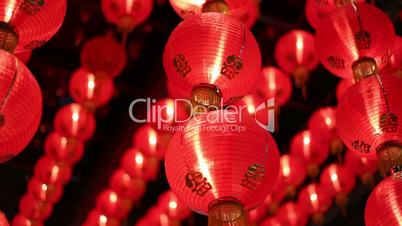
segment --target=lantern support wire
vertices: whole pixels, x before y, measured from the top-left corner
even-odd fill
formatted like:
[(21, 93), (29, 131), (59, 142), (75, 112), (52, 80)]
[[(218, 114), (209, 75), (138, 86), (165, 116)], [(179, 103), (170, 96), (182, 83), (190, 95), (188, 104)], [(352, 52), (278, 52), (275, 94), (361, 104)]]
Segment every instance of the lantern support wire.
[(0, 112), (3, 112), (3, 110), (8, 101), (12, 91), (15, 84), (16, 79), (18, 74), (18, 71), (16, 70), (13, 76), (11, 81), (10, 86), (9, 86), (5, 96), (1, 101), (0, 104)]

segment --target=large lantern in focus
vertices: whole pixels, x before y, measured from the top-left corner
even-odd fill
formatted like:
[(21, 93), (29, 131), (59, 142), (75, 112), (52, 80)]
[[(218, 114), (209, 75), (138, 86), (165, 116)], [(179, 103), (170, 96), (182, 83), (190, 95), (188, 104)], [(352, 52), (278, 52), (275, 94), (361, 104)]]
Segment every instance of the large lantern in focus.
[(3, 212), (0, 211), (0, 226), (9, 226), (8, 220), (7, 219)]
[(102, 0), (101, 4), (102, 10), (107, 20), (112, 23), (118, 26), (121, 30), (125, 32), (129, 32), (137, 26), (145, 21), (150, 15), (152, 11), (153, 5), (153, 0)]
[(55, 132), (51, 132), (47, 137), (45, 141), (44, 148), (46, 153), (56, 160), (65, 162), (70, 165), (75, 164), (79, 160), (80, 160), (84, 152), (84, 147), (83, 143), (73, 138), (69, 138), (61, 135)]
[(337, 127), (338, 133), (346, 146), (352, 151), (360, 156), (373, 159), (378, 155), (381, 173), (390, 173), (395, 168), (402, 166), (402, 128), (399, 121), (402, 117), (402, 105), (400, 99), (402, 92), (400, 88), (402, 85), (402, 79), (392, 76), (375, 74), (375, 75), (362, 79), (350, 88), (346, 92), (338, 106), (337, 115)]
[(336, 94), (337, 100), (339, 103), (344, 94), (355, 82), (353, 78), (345, 78), (347, 79), (342, 79), (337, 85), (336, 90)]
[(109, 182), (110, 186), (118, 195), (119, 196), (123, 198), (128, 198), (134, 201), (136, 201), (140, 198), (142, 197), (145, 192), (146, 188), (146, 185), (145, 180), (139, 177), (134, 177), (132, 176), (128, 173), (121, 169), (120, 169), (116, 171), (115, 171), (112, 176)]
[(337, 164), (331, 164), (324, 169), (320, 177), (320, 185), (331, 195), (335, 198), (336, 203), (340, 208), (343, 214), (346, 215), (347, 195), (355, 188), (356, 182), (355, 175), (345, 167), (341, 165)]
[[(259, 48), (257, 43), (252, 34), (240, 21), (225, 15), (218, 13), (203, 13), (188, 18), (179, 24), (172, 33), (166, 45), (163, 58), (165, 71), (169, 80), (177, 87), (181, 90), (185, 90), (187, 99), (188, 97), (195, 105), (199, 105), (207, 107), (212, 106), (221, 106), (221, 99), (226, 106), (238, 100), (252, 89), (259, 74), (261, 59)], [(200, 111), (204, 109), (195, 109)]]
[(402, 209), (402, 172), (397, 172), (393, 175), (389, 176), (380, 182), (375, 188), (370, 195), (367, 201), (365, 211), (365, 222), (366, 226), (394, 226), (401, 225)]
[(127, 59), (124, 47), (114, 39), (108, 36), (100, 36), (94, 38), (90, 40), (83, 46), (80, 57), (82, 66), (89, 72), (93, 73), (96, 77), (115, 77), (119, 75), (125, 67)]
[(289, 76), (285, 75), (280, 69), (273, 67), (264, 67), (262, 70), (262, 76), (257, 81), (255, 89), (255, 95), (262, 100), (267, 100), (274, 97), (275, 99), (275, 104), (280, 106), (285, 104), (291, 96), (292, 92), (292, 84)]
[[(285, 189), (285, 193), (288, 197), (292, 197), (296, 194), (296, 190), (303, 182), (306, 177), (306, 168), (303, 162), (296, 158), (291, 155), (285, 154), (287, 155), (282, 155), (280, 159), (280, 178), (278, 181), (276, 186), (280, 186)], [(281, 186), (280, 183), (284, 183)]]
[(312, 215), (313, 222), (319, 225), (322, 225), (324, 221), (324, 214), (328, 211), (332, 204), (332, 200), (331, 195), (327, 193), (327, 191), (315, 183), (305, 186), (299, 193), (298, 204), (303, 207), (303, 209), (307, 214)]
[(158, 200), (158, 204), (167, 215), (169, 218), (177, 220), (184, 220), (188, 218), (191, 214), (191, 212), (188, 207), (178, 200), (177, 196), (171, 191), (167, 191), (160, 196)]
[(367, 65), (364, 67), (372, 67), (373, 62), (366, 62), (360, 58), (369, 57), (374, 59), (380, 69), (384, 66), (389, 63), (394, 47), (394, 41), (395, 37), (393, 25), (387, 15), (373, 5), (361, 3), (353, 3), (337, 9), (323, 20), (319, 28), (317, 29), (315, 41), (317, 54), (322, 64), (332, 73), (340, 77), (347, 78), (353, 77), (355, 73), (351, 66), (362, 63)]
[(221, 225), (222, 221), (244, 224), (246, 220), (244, 209), (250, 210), (258, 206), (273, 188), (278, 177), (279, 165), (279, 154), (275, 142), (269, 133), (261, 127), (247, 114), (237, 115), (235, 111), (217, 110), (196, 116), (186, 124), (184, 131), (178, 132), (173, 137), (166, 154), (165, 163), (166, 173), (170, 186), (180, 200), (196, 212), (209, 216), (209, 225)]
[(156, 179), (158, 175), (159, 171), (159, 161), (157, 158), (144, 155), (142, 153), (138, 148), (129, 148), (125, 153), (122, 158), (121, 163), (121, 167), (128, 173), (133, 177), (138, 177), (142, 178), (147, 181)]
[(0, 5), (0, 16), (1, 20), (0, 33), (0, 45), (4, 50), (17, 53), (30, 50), (34, 48), (38, 48), (44, 44), (58, 31), (62, 24), (66, 11), (66, 0), (49, 0), (45, 1), (41, 0), (37, 1), (15, 0), (13, 1), (3, 1)]
[(98, 197), (96, 201), (96, 206), (98, 210), (106, 215), (116, 219), (121, 219), (127, 216), (130, 211), (132, 207), (132, 200), (119, 196), (115, 191), (111, 189), (106, 189), (108, 190), (103, 191)]
[(327, 143), (324, 143), (317, 139), (317, 137), (313, 136), (309, 130), (304, 131), (300, 132), (292, 139), (290, 147), (290, 153), (295, 157), (307, 163), (307, 175), (310, 177), (316, 177), (319, 172), (320, 165), (325, 162), (329, 154), (329, 149)]
[(306, 212), (304, 211), (302, 206), (301, 206), (297, 203), (291, 202), (289, 202), (280, 207), (278, 211), (277, 216), (283, 226), (303, 226), (307, 225), (308, 221), (308, 216)]
[(0, 64), (0, 81), (1, 85), (0, 90), (0, 164), (10, 159), (19, 154), (32, 138), (38, 128), (42, 112), (42, 99), (40, 87), (31, 73), (20, 60), (19, 60), (14, 56), (4, 51), (0, 50), (1, 63)]
[(374, 186), (374, 181), (373, 174), (377, 171), (378, 167), (378, 161), (376, 160), (369, 159), (355, 154), (351, 151), (347, 151), (345, 155), (345, 166), (349, 171), (357, 176), (359, 176), (363, 184), (372, 186), (373, 184)]
[(93, 74), (82, 68), (80, 68), (74, 72), (70, 80), (69, 89), (70, 93), (72, 97), (76, 102), (84, 105), (88, 108), (92, 110), (107, 103), (112, 98), (114, 90), (114, 86), (112, 78), (107, 77), (97, 77)]

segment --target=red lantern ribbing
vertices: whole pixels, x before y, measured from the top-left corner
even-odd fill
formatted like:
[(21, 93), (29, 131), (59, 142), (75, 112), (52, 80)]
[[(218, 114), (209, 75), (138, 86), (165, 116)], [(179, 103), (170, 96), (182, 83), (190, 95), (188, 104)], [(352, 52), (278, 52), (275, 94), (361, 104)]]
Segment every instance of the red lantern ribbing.
[(342, 98), (344, 94), (355, 82), (353, 78), (345, 78), (347, 79), (342, 79), (338, 84), (336, 90), (336, 95), (338, 103), (339, 103)]

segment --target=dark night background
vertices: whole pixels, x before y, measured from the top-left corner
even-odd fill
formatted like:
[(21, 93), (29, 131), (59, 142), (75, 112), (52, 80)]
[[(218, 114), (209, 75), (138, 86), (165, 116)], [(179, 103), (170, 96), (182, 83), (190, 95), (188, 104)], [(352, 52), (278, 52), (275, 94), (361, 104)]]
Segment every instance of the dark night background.
[[(132, 134), (138, 126), (129, 119), (128, 106), (133, 99), (143, 97), (166, 98), (164, 89), (165, 79), (162, 63), (162, 51), (171, 31), (181, 20), (173, 11), (166, 0), (156, 0), (152, 15), (146, 22), (131, 33), (128, 38), (127, 48), (129, 62), (123, 73), (115, 80), (116, 92), (112, 102), (96, 112), (97, 128), (95, 135), (86, 145), (85, 157), (75, 166), (72, 180), (65, 188), (63, 198), (55, 207), (52, 215), (45, 225), (58, 226), (78, 226), (83, 222), (88, 211), (93, 207), (96, 196), (107, 184), (110, 173), (116, 168), (122, 154), (131, 144)], [(43, 140), (51, 129), (54, 115), (57, 109), (72, 101), (68, 94), (68, 81), (73, 71), (79, 67), (79, 56), (82, 45), (92, 37), (110, 32), (120, 38), (116, 28), (106, 22), (100, 9), (100, 0), (68, 0), (67, 16), (61, 29), (55, 37), (43, 47), (34, 51), (28, 66), (41, 85), (44, 101), (42, 121), (40, 128), (29, 146), (16, 158), (0, 166), (0, 208), (10, 220), (18, 211), (19, 200), (26, 191), (28, 181), (32, 175), (34, 163), (43, 153)], [(299, 89), (294, 89), (292, 100), (280, 109), (279, 131), (274, 135), (282, 153), (287, 153), (291, 137), (306, 127), (306, 122), (313, 111), (322, 106), (336, 105), (335, 89), (338, 79), (319, 66), (313, 73), (308, 86), (308, 100), (303, 100)], [(276, 41), (283, 33), (296, 28), (313, 31), (307, 23), (304, 13), (305, 0), (262, 0), (261, 5), (261, 16), (252, 30), (260, 45), (264, 65), (274, 65), (273, 52)], [(351, 226), (364, 225), (364, 208), (370, 189), (359, 184), (350, 195), (347, 218), (342, 217), (338, 208), (333, 206), (326, 216), (326, 226), (340, 225)], [(162, 167), (158, 180), (149, 184), (145, 196), (135, 205), (129, 219), (122, 225), (131, 225), (144, 214), (148, 208), (155, 204), (159, 194), (169, 188)], [(398, 34), (402, 36), (402, 25), (401, 18), (402, 0), (378, 0), (374, 3), (387, 12), (393, 21)], [(206, 217), (194, 214), (184, 225), (207, 225)], [(145, 113), (145, 109), (135, 109), (140, 113)]]

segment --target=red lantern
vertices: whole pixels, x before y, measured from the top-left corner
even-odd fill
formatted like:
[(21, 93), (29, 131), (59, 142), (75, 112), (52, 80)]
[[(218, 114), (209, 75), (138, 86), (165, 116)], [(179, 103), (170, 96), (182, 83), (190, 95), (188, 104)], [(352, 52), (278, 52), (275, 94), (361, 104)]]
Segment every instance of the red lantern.
[(83, 143), (77, 140), (63, 136), (55, 132), (51, 132), (46, 138), (44, 147), (46, 154), (50, 156), (56, 160), (65, 162), (70, 165), (74, 164), (79, 160), (80, 160), (82, 156), (84, 151), (84, 147)]
[(108, 189), (104, 191), (98, 196), (96, 203), (96, 206), (99, 211), (103, 213), (107, 216), (117, 219), (121, 219), (126, 218), (132, 207), (132, 203), (131, 199), (120, 197), (114, 190)]
[(102, 10), (107, 20), (112, 23), (116, 25), (121, 29), (126, 32), (131, 31), (135, 27), (143, 23), (150, 15), (152, 11), (153, 7), (153, 0), (102, 0)]
[[(42, 100), (40, 88), (34, 77), (21, 61), (20, 61), (14, 56), (4, 51), (0, 50), (1, 63), (0, 68), (1, 77), (0, 100), (0, 164), (12, 158), (20, 153), (30, 141), (38, 128), (42, 112)], [(0, 2), (0, 9), (2, 6)]]
[(3, 212), (0, 211), (0, 226), (9, 226), (8, 220), (7, 219)]
[(282, 226), (282, 225), (278, 218), (276, 217), (270, 217), (266, 219), (259, 225), (262, 226)]
[(159, 171), (159, 160), (153, 157), (144, 156), (140, 150), (136, 148), (129, 148), (125, 153), (121, 161), (121, 167), (128, 173), (133, 177), (138, 177), (142, 178), (147, 181), (156, 179), (158, 175)]
[(296, 158), (291, 155), (282, 155), (280, 159), (280, 178), (278, 181), (276, 186), (282, 187), (279, 189), (283, 189), (286, 191), (284, 191), (287, 196), (293, 197), (296, 193), (296, 189), (302, 184), (306, 177), (306, 168), (303, 163)]
[(183, 88), (177, 85), (171, 81), (169, 80), (167, 80), (166, 83), (166, 87), (168, 94), (169, 97), (175, 99), (183, 99), (187, 97), (188, 95), (187, 91)]
[(113, 80), (108, 77), (98, 77), (82, 68), (80, 68), (74, 72), (71, 78), (69, 86), (69, 90), (72, 97), (75, 101), (84, 105), (90, 109), (94, 109), (103, 105), (110, 101), (113, 95), (114, 91), (114, 87)]
[(378, 163), (377, 160), (373, 160), (358, 156), (351, 151), (347, 151), (345, 155), (345, 167), (352, 173), (360, 177), (363, 183), (364, 184), (369, 185), (373, 185), (374, 182), (373, 175), (377, 170)]
[(21, 214), (17, 214), (19, 215), (15, 216), (12, 222), (12, 226), (43, 226), (43, 223), (41, 221), (37, 221), (29, 218)]
[(379, 183), (375, 188), (370, 195), (367, 201), (365, 211), (365, 222), (366, 226), (389, 226), (394, 225), (396, 226), (401, 224), (402, 208), (401, 209), (402, 201), (402, 197), (401, 193), (402, 185), (402, 176), (401, 172), (398, 172), (393, 175), (386, 178)]
[(267, 100), (275, 96), (275, 104), (280, 106), (285, 104), (290, 98), (292, 93), (292, 85), (291, 81), (288, 76), (283, 73), (280, 69), (273, 67), (266, 67), (262, 69), (262, 77), (258, 80), (257, 85), (255, 89), (255, 95), (256, 95), (263, 100)]
[(175, 194), (171, 191), (167, 191), (160, 196), (158, 200), (158, 204), (167, 215), (170, 218), (176, 220), (180, 220), (178, 221), (184, 220), (190, 217), (191, 213), (187, 206), (186, 206), (181, 202), (180, 202)]
[(0, 17), (3, 24), (0, 30), (2, 37), (8, 37), (5, 39), (1, 40), (1, 45), (5, 50), (17, 53), (40, 47), (44, 44), (58, 31), (62, 24), (66, 11), (66, 2), (65, 0), (33, 1), (16, 0), (14, 1), (3, 1), (0, 5)]
[(53, 204), (59, 201), (62, 195), (62, 187), (59, 185), (47, 184), (42, 182), (37, 178), (35, 177), (29, 181), (28, 186), (28, 191), (35, 199), (39, 201), (44, 202), (51, 204)]
[(342, 79), (338, 84), (336, 90), (336, 94), (337, 100), (339, 103), (344, 94), (355, 82), (353, 78), (345, 78), (347, 79)]
[(43, 221), (47, 219), (51, 214), (52, 210), (52, 205), (48, 203), (40, 201), (36, 199), (30, 194), (29, 193), (24, 195), (21, 199), (19, 206), (20, 212), (25, 216), (29, 218), (34, 219), (39, 221)]
[(295, 157), (304, 161), (307, 165), (307, 172), (308, 176), (312, 177), (316, 177), (319, 172), (319, 166), (324, 162), (325, 162), (328, 157), (329, 151), (328, 145), (319, 141), (317, 137), (313, 136), (309, 130), (304, 131), (300, 132), (292, 139), (290, 149), (290, 153)]
[(313, 183), (305, 187), (300, 191), (298, 199), (298, 204), (303, 207), (304, 211), (308, 214), (313, 216), (313, 220), (317, 225), (322, 225), (324, 219), (324, 215), (332, 205), (332, 199), (325, 189), (324, 189), (317, 184)]
[(275, 107), (276, 102), (271, 100), (265, 101), (266, 100), (260, 98), (256, 93), (252, 93), (254, 94), (247, 95), (242, 98), (239, 102), (234, 105), (235, 106), (243, 113), (241, 114), (248, 114), (255, 117), (256, 121), (266, 126), (272, 124), (270, 125), (276, 126), (276, 122), (275, 117), (276, 116)]
[(53, 159), (52, 157), (48, 156), (42, 156), (38, 161), (35, 166), (34, 172), (34, 176), (42, 182), (48, 184), (58, 186), (63, 185), (68, 182), (70, 181), (72, 172), (71, 171), (71, 167), (65, 163), (63, 162), (59, 162)]
[[(150, 116), (155, 128), (159, 131), (163, 139), (163, 135), (167, 135), (166, 132), (169, 134), (174, 133), (173, 126), (177, 124), (182, 123), (186, 121), (190, 118), (188, 114), (187, 109), (191, 107), (189, 102), (186, 100), (178, 100), (167, 98), (156, 101), (153, 107), (156, 109), (156, 114)], [(170, 137), (165, 138), (170, 140)]]
[(130, 200), (135, 201), (136, 201), (140, 199), (143, 195), (145, 192), (146, 188), (146, 184), (144, 180), (138, 177), (133, 177), (122, 169), (118, 169), (120, 170), (115, 171), (112, 176), (109, 183), (111, 188), (115, 191), (119, 197), (132, 199)]
[(126, 56), (125, 50), (122, 45), (112, 38), (108, 36), (99, 36), (92, 39), (85, 44), (81, 52), (81, 63), (84, 68), (89, 72), (93, 73), (97, 77), (116, 77), (121, 73), (125, 66), (127, 61)]
[(153, 206), (155, 207), (151, 207), (146, 216), (147, 222), (149, 226), (180, 226), (180, 221), (169, 218), (167, 214), (163, 212), (163, 209), (158, 206)]
[(88, 215), (88, 217), (83, 226), (120, 226), (120, 221), (117, 220), (104, 214), (95, 209), (96, 210), (91, 210), (91, 211)]
[(394, 55), (392, 56), (391, 60), (392, 65), (394, 68), (398, 68), (400, 71), (402, 68), (402, 37), (400, 36), (396, 36), (395, 43)]
[(393, 76), (385, 75), (373, 75), (358, 82), (350, 88), (346, 92), (338, 106), (337, 113), (337, 130), (339, 135), (347, 147), (356, 154), (366, 158), (375, 159), (377, 154), (382, 150), (390, 143), (402, 143), (402, 128), (398, 123), (398, 119), (402, 118), (402, 106), (399, 98), (402, 94), (401, 85), (402, 87), (402, 79)]
[(316, 44), (317, 54), (322, 64), (332, 73), (340, 77), (347, 78), (353, 77), (352, 64), (362, 57), (372, 57), (375, 61), (380, 69), (389, 62), (392, 51), (394, 47), (394, 42), (395, 36), (392, 23), (386, 14), (371, 4), (357, 3), (353, 3), (337, 9), (324, 19), (321, 24), (316, 33)]
[(288, 202), (279, 208), (277, 215), (277, 217), (283, 226), (303, 226), (307, 225), (308, 221), (308, 216), (304, 211), (303, 207), (296, 203), (292, 202)]
[(275, 142), (269, 133), (263, 129), (247, 114), (237, 114), (233, 111), (223, 110), (218, 110), (203, 114), (197, 115), (185, 125), (184, 131), (177, 132), (172, 139), (166, 154), (165, 165), (166, 174), (171, 188), (181, 201), (195, 211), (209, 216), (210, 223), (214, 225), (222, 221), (222, 215), (230, 215), (233, 222), (241, 222), (245, 221), (243, 208), (249, 210), (258, 206), (271, 191), (278, 177), (279, 165), (279, 155)]
[(56, 132), (63, 136), (70, 138), (74, 138), (80, 141), (85, 141), (89, 139), (93, 134), (95, 130), (95, 120), (93, 114), (81, 105), (73, 103), (65, 106), (58, 111), (55, 117), (54, 124)]
[(248, 29), (251, 29), (254, 25), (257, 20), (260, 16), (260, 2), (256, 0), (250, 0), (250, 2), (245, 10), (240, 17), (240, 20), (245, 24)]
[(204, 106), (220, 106), (222, 97), (225, 105), (233, 103), (246, 94), (253, 88), (255, 82), (258, 77), (261, 63), (259, 47), (251, 32), (239, 21), (228, 16), (218, 13), (203, 13), (198, 15), (192, 16), (180, 23), (172, 33), (166, 45), (163, 58), (165, 71), (169, 80), (177, 87), (181, 90), (185, 90), (187, 98), (191, 97), (191, 101)]
[(31, 58), (32, 54), (32, 50), (28, 50), (30, 51), (26, 51), (19, 53), (15, 54), (15, 56), (19, 59), (25, 64), (27, 64)]
[(168, 145), (170, 140), (170, 137), (163, 137), (158, 133), (156, 129), (149, 125), (142, 125), (135, 133), (133, 139), (135, 146), (138, 147), (145, 156), (152, 157), (156, 157), (163, 160)]

